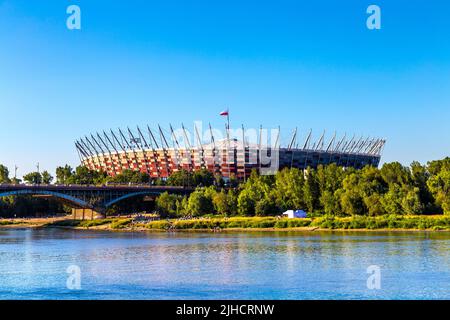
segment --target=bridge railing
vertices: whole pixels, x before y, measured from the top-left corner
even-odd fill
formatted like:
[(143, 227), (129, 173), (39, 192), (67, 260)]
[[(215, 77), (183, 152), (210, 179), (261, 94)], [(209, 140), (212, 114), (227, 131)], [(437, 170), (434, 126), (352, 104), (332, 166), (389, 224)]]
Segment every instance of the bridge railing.
[(185, 186), (176, 186), (156, 185), (133, 183), (110, 183), (98, 185), (84, 184), (22, 184), (10, 184), (0, 183), (0, 189), (34, 188), (44, 189), (49, 188), (53, 189), (58, 187), (65, 188), (82, 188), (80, 189), (99, 188), (111, 189), (118, 188), (138, 188), (161, 189), (192, 189)]

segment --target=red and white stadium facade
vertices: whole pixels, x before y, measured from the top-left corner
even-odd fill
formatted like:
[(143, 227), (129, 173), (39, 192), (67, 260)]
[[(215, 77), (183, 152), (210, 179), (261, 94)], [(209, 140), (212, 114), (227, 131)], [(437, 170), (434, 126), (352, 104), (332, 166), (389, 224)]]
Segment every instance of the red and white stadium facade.
[[(75, 144), (82, 164), (93, 170), (104, 171), (109, 175), (113, 176), (127, 169), (144, 172), (153, 178), (167, 178), (174, 172), (181, 170), (193, 171), (202, 169), (206, 169), (227, 179), (233, 177), (240, 179), (244, 179), (250, 175), (252, 169), (256, 169), (262, 174), (272, 174), (285, 167), (305, 169), (311, 167), (333, 163), (343, 167), (350, 167), (361, 168), (367, 165), (378, 166), (385, 140), (372, 138), (346, 139), (345, 135), (339, 139), (334, 135), (329, 141), (325, 142), (325, 133), (315, 142), (311, 142), (312, 138), (311, 131), (302, 144), (297, 143), (297, 128), (291, 135), (288, 143), (282, 147), (279, 137), (280, 132), (273, 134), (263, 134), (262, 128), (252, 131), (258, 133), (254, 143), (250, 142), (243, 127), (239, 138), (239, 134), (232, 135), (228, 121), (226, 128), (225, 138), (215, 136), (210, 125), (208, 131), (209, 135), (206, 142), (199, 133), (198, 129), (195, 125), (193, 139), (189, 139), (189, 132), (183, 127), (175, 131), (170, 124), (170, 130), (163, 130), (158, 124), (157, 129), (151, 129), (148, 125), (145, 130), (138, 127), (134, 130), (119, 130), (92, 134), (77, 140)], [(272, 143), (263, 143), (263, 136), (272, 136)], [(224, 115), (229, 119), (227, 110)], [(195, 146), (191, 141), (196, 141)]]

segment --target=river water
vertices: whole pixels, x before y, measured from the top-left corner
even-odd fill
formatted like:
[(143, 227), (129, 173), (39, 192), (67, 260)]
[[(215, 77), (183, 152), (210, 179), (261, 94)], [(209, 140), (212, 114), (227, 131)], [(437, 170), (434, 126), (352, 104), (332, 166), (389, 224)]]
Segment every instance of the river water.
[(0, 299), (450, 299), (450, 233), (406, 232), (295, 232), (149, 233), (106, 232), (52, 229), (0, 229)]

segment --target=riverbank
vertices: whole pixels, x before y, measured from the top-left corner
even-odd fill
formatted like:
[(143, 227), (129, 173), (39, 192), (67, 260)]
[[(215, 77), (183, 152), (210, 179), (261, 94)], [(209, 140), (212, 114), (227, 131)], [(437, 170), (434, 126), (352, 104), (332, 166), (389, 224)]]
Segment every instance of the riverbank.
[(49, 224), (58, 223), (59, 221), (63, 221), (67, 220), (67, 217), (54, 217), (50, 218), (24, 218), (4, 219), (0, 219), (0, 229), (3, 228), (37, 228), (45, 226)]
[(92, 220), (74, 220), (68, 217), (64, 218), (18, 219), (0, 220), (0, 228), (59, 228), (125, 231), (212, 231), (216, 232), (225, 231), (304, 231), (327, 230), (368, 231), (372, 230), (381, 231), (385, 230), (394, 231), (411, 231), (416, 230), (439, 231), (450, 231), (450, 216), (439, 215), (427, 216), (410, 216), (390, 215), (375, 217), (360, 216), (350, 217), (322, 217), (316, 218), (294, 219), (271, 217), (217, 217), (209, 218), (205, 217), (186, 220), (180, 219), (149, 221), (142, 221), (126, 217), (120, 217)]

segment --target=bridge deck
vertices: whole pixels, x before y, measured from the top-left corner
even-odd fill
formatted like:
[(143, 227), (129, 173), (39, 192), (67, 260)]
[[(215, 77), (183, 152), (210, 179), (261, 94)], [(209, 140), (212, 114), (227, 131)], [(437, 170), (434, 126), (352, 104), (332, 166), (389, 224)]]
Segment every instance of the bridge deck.
[(158, 195), (165, 192), (182, 195), (187, 195), (196, 189), (180, 186), (162, 186), (140, 185), (60, 185), (54, 184), (46, 185), (42, 184), (38, 185), (16, 184), (0, 184), (0, 197), (8, 196), (27, 195), (48, 195), (71, 203), (77, 207), (95, 209), (101, 211), (116, 203), (132, 197), (150, 195)]
[(166, 191), (171, 192), (180, 192), (180, 193), (193, 191), (195, 188), (186, 187), (180, 186), (161, 186), (139, 185), (100, 185), (102, 186), (94, 185), (65, 185), (51, 184), (47, 185), (43, 184), (36, 185), (18, 184), (0, 184), (0, 191), (27, 190), (38, 190), (61, 191), (117, 191), (126, 192), (149, 191), (162, 192)]

